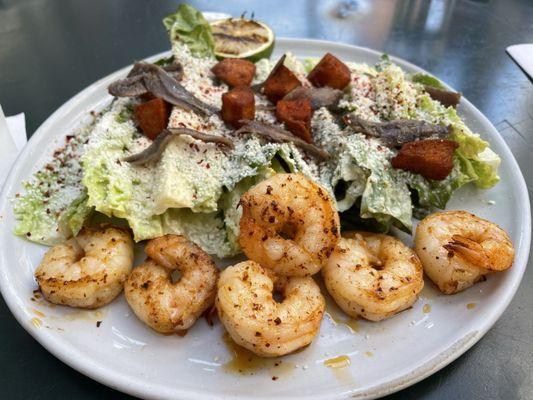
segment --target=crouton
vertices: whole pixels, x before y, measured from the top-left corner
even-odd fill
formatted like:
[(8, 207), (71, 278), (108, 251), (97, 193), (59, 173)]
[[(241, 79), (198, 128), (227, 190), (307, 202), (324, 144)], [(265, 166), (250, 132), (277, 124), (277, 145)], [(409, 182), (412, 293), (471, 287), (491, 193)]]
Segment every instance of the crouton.
[(342, 62), (330, 53), (327, 53), (319, 62), (307, 76), (308, 79), (314, 86), (319, 87), (327, 86), (336, 89), (342, 90), (349, 84), (351, 76), (349, 68)]
[(313, 111), (312, 110), (311, 101), (307, 99), (298, 99), (296, 100), (281, 100), (277, 102), (276, 109), (276, 116), (279, 122), (283, 122), (288, 130), (297, 136), (309, 143), (313, 142), (311, 131), (311, 119)]
[(453, 167), (453, 158), (454, 150), (459, 146), (457, 142), (449, 140), (431, 139), (411, 142), (404, 144), (396, 156), (391, 161), (393, 167), (413, 172), (421, 175), (428, 179), (439, 180), (445, 179), (450, 173)]
[(271, 102), (275, 104), (287, 94), (302, 84), (293, 72), (283, 65), (280, 65), (277, 69), (265, 82), (263, 87), (263, 91), (265, 95)]
[(250, 85), (254, 77), (256, 68), (254, 63), (246, 60), (234, 58), (228, 58), (221, 61), (214, 66), (212, 70), (216, 77), (231, 87), (246, 86)]
[(233, 89), (227, 92), (222, 95), (222, 107), (221, 114), (223, 121), (237, 128), (241, 126), (240, 120), (253, 120), (255, 117), (255, 99), (254, 94), (250, 87), (242, 86)]
[(156, 98), (144, 103), (134, 106), (134, 114), (138, 125), (142, 132), (149, 138), (153, 140), (167, 127), (172, 108), (171, 104), (159, 98)]

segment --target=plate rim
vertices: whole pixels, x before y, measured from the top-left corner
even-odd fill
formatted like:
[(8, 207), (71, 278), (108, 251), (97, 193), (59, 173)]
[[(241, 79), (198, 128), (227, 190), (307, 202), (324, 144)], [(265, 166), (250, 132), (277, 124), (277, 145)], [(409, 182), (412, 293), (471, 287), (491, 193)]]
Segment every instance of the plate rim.
[[(521, 228), (517, 233), (519, 240), (515, 245), (518, 250), (515, 257), (515, 268), (520, 268), (520, 272), (511, 283), (504, 299), (496, 304), (488, 311), (489, 317), (483, 327), (461, 339), (414, 370), (394, 379), (377, 385), (364, 392), (354, 393), (350, 390), (331, 396), (312, 396), (313, 399), (376, 398), (399, 391), (418, 382), (445, 367), (463, 354), (482, 338), (500, 317), (511, 302), (521, 282), (528, 262), (531, 238), (531, 216), (529, 196), (524, 178), (519, 166), (510, 149), (488, 118), (463, 96), (462, 100), (476, 118), (492, 128), (494, 134), (489, 137), (496, 142), (506, 155), (500, 154), (515, 172), (518, 181), (517, 190), (518, 199), (525, 215)], [(32, 329), (23, 312), (15, 294), (10, 288), (6, 269), (4, 252), (0, 252), (0, 290), (5, 301), (12, 314), (24, 329), (51, 354), (69, 366), (96, 381), (121, 392), (145, 398), (168, 398), (205, 399), (207, 395), (200, 392), (191, 392), (174, 387), (170, 391), (167, 386), (161, 385), (152, 386), (139, 383), (126, 374), (107, 368), (87, 357), (77, 357), (75, 353), (69, 355), (52, 335), (40, 333), (44, 331)], [(16, 183), (15, 178), (16, 172), (21, 169), (22, 162), (30, 153), (34, 144), (46, 133), (49, 125), (67, 111), (76, 108), (76, 104), (91, 93), (91, 88), (122, 75), (131, 68), (130, 64), (94, 82), (66, 101), (57, 109), (39, 126), (13, 164), (0, 192), (0, 211), (10, 207), (10, 200), (7, 195)], [(290, 48), (291, 43), (302, 45), (321, 46), (333, 52), (335, 48), (351, 51), (365, 52), (378, 57), (384, 53), (367, 47), (315, 39), (279, 37), (275, 40)], [(408, 61), (387, 53), (392, 61), (403, 67), (429, 74), (429, 72)], [(169, 50), (144, 58), (150, 62), (171, 53)], [(84, 110), (85, 114), (91, 110)]]

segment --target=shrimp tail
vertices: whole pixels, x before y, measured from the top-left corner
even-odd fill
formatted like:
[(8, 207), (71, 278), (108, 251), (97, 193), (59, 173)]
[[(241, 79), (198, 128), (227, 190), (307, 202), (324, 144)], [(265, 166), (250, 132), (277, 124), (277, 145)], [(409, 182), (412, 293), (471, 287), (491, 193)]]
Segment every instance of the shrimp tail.
[(483, 247), (478, 243), (460, 235), (452, 235), (452, 241), (442, 246), (448, 251), (448, 255), (450, 258), (457, 254), (466, 261), (481, 268), (490, 268), (490, 263)]

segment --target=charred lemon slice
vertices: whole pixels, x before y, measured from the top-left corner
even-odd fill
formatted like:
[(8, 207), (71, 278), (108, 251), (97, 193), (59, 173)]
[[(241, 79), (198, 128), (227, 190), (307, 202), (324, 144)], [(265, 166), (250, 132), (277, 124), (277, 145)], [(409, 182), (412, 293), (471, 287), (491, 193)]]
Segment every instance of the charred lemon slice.
[(215, 56), (220, 59), (225, 58), (240, 58), (249, 60), (254, 62), (262, 58), (269, 57), (273, 50), (274, 44), (274, 35), (271, 29), (266, 25), (260, 22), (254, 20), (241, 18), (231, 18), (217, 21), (211, 22), (212, 32), (215, 43)]

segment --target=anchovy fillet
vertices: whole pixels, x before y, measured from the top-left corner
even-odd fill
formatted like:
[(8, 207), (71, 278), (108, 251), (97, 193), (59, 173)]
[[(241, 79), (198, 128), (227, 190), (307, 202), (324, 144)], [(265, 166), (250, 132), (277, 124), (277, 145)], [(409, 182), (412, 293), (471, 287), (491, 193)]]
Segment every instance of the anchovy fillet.
[(216, 108), (201, 101), (183, 87), (175, 78), (162, 68), (156, 65), (143, 62), (139, 62), (134, 65), (127, 78), (112, 83), (108, 88), (109, 93), (117, 97), (133, 97), (148, 93), (153, 95), (181, 108), (199, 113), (206, 116), (214, 114), (218, 112)]
[(330, 157), (329, 153), (322, 149), (321, 149), (314, 145), (308, 143), (284, 129), (271, 124), (257, 121), (245, 120), (241, 120), (242, 125), (243, 126), (236, 131), (237, 134), (244, 133), (256, 133), (274, 142), (282, 143), (287, 142), (291, 142), (306, 151), (321, 159), (326, 159)]
[(182, 135), (187, 135), (204, 142), (210, 142), (224, 145), (230, 148), (234, 148), (233, 143), (227, 138), (215, 135), (212, 135), (185, 128), (169, 128), (171, 129), (166, 129), (160, 134), (156, 138), (146, 149), (139, 153), (124, 158), (123, 161), (127, 162), (134, 165), (142, 165), (160, 158), (167, 146), (174, 137)]
[(342, 90), (335, 89), (328, 87), (316, 88), (299, 86), (284, 96), (283, 100), (291, 100), (308, 99), (311, 103), (312, 110), (316, 110), (322, 107), (335, 108), (340, 100), (343, 94)]
[(395, 147), (410, 142), (421, 139), (436, 138), (443, 139), (447, 137), (451, 134), (451, 127), (431, 124), (424, 121), (400, 119), (386, 122), (374, 122), (362, 119), (353, 114), (349, 114), (344, 117), (344, 122), (356, 131), (365, 135), (382, 139), (385, 145), (389, 147)]

